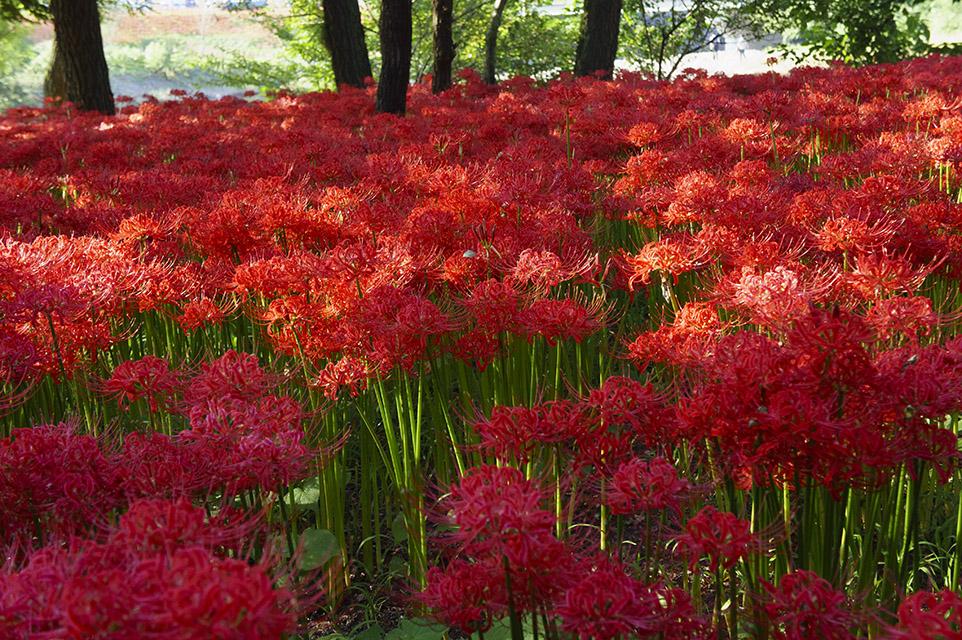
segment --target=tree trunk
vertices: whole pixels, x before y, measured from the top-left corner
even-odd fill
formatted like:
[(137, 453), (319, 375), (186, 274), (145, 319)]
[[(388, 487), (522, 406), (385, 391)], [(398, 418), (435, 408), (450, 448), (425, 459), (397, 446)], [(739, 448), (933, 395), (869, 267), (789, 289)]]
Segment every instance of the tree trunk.
[(614, 71), (614, 64), (617, 53), (622, 0), (585, 0), (574, 70), (576, 76), (588, 76), (602, 71), (604, 78), (611, 78)]
[(383, 0), (379, 23), (380, 41), (382, 61), (381, 73), (378, 84), (376, 104), (377, 112), (403, 114), (406, 108), (406, 96), (410, 73), (412, 46), (412, 0)]
[(57, 57), (62, 60), (66, 90), (63, 97), (72, 102), (81, 110), (96, 110), (108, 115), (115, 114), (115, 106), (109, 80), (109, 73), (104, 53), (97, 0), (50, 0), (50, 10), (54, 25)]
[(67, 92), (64, 60), (55, 43), (54, 44), (51, 65), (46, 74), (43, 85), (44, 97), (59, 101), (64, 100)]
[(495, 84), (497, 80), (496, 77), (496, 51), (498, 34), (507, 2), (507, 0), (498, 0), (486, 33), (485, 40), (485, 56), (484, 79), (488, 84)]
[(433, 0), (433, 28), (434, 62), (432, 85), (432, 92), (436, 94), (448, 89), (452, 82), (452, 67), (455, 54), (455, 46), (453, 40), (453, 0)]
[(325, 44), (331, 57), (336, 84), (339, 88), (343, 85), (361, 88), (365, 87), (365, 80), (372, 75), (371, 67), (357, 0), (322, 0), (324, 18), (323, 27)]

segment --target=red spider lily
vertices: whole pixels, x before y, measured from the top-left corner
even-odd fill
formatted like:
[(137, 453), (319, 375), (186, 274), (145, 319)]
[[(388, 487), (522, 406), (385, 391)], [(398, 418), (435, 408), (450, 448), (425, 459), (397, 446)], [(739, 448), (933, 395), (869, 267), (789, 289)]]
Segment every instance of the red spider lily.
[(450, 348), (451, 353), (458, 359), (475, 367), (480, 371), (484, 371), (499, 354), (503, 348), (497, 336), (476, 329), (462, 334)]
[(30, 545), (31, 539), (38, 534), (47, 537), (61, 537), (80, 532), (104, 520), (112, 510), (121, 506), (121, 491), (114, 467), (102, 452), (98, 442), (93, 436), (77, 434), (71, 425), (59, 424), (14, 430), (11, 438), (0, 441), (0, 505), (5, 516), (0, 524), (5, 539)]
[[(119, 484), (128, 500), (152, 497), (172, 498), (203, 495), (221, 488), (230, 480), (230, 476), (225, 476), (225, 453), (204, 442), (194, 445), (189, 438), (171, 437), (164, 434), (154, 433), (145, 434), (131, 433), (124, 439), (123, 448), (113, 461), (118, 468), (122, 480)], [(266, 486), (273, 486), (277, 483), (272, 481)]]
[(745, 309), (751, 322), (763, 326), (781, 329), (806, 316), (810, 305), (824, 300), (824, 295), (830, 291), (833, 276), (816, 276), (813, 282), (811, 278), (805, 278), (791, 269), (780, 265), (769, 271), (759, 274), (753, 269), (748, 267), (742, 267), (741, 277), (732, 285), (731, 305)]
[(446, 624), (457, 628), (465, 633), (486, 632), (496, 619), (506, 614), (505, 604), (508, 600), (502, 568), (496, 566), (484, 565), (455, 559), (443, 570), (437, 567), (430, 568), (427, 575), (427, 586), (417, 597), (431, 612), (432, 616)]
[(812, 638), (825, 638), (831, 640), (845, 640), (857, 638), (856, 632), (860, 621), (858, 617), (849, 607), (849, 602), (844, 594), (834, 589), (830, 583), (810, 571), (799, 570), (783, 576), (777, 586), (765, 583), (766, 599), (763, 606), (773, 629), (773, 636), (779, 640), (800, 640)]
[[(445, 595), (453, 584), (467, 580), (467, 593), (473, 594), (467, 602), (467, 624), (485, 624), (487, 611), (501, 615), (512, 610), (522, 613), (542, 609), (550, 604), (575, 577), (572, 570), (576, 561), (570, 549), (554, 536), (555, 515), (541, 508), (545, 496), (542, 489), (511, 467), (482, 466), (471, 469), (451, 491), (445, 502), (450, 514), (450, 521), (456, 528), (450, 535), (451, 548), (462, 561), (455, 560), (446, 571), (433, 573), (434, 585), (428, 587), (426, 597), (440, 608), (441, 615), (452, 615), (452, 606)], [(465, 612), (454, 607), (455, 617), (464, 616)]]
[[(656, 392), (652, 385), (646, 384), (621, 376), (612, 376), (605, 379), (601, 387), (590, 391), (586, 402), (588, 406), (597, 411), (601, 422), (597, 427), (611, 433), (616, 433), (619, 427), (626, 427), (631, 435), (640, 438), (649, 448), (667, 444), (677, 437), (673, 415), (666, 403), (666, 397)], [(587, 441), (593, 436), (585, 432), (581, 440)]]
[(479, 330), (489, 334), (495, 334), (505, 331), (514, 331), (517, 326), (517, 317), (520, 310), (521, 297), (512, 285), (492, 279), (476, 284), (462, 304), (472, 316)]
[(520, 313), (518, 320), (523, 332), (530, 338), (535, 335), (542, 335), (550, 346), (554, 346), (558, 339), (568, 339), (580, 342), (600, 328), (603, 314), (600, 301), (587, 306), (571, 299), (556, 300), (552, 299), (542, 299), (534, 302)]
[(921, 591), (906, 597), (900, 604), (898, 610), (898, 627), (890, 631), (886, 637), (895, 640), (955, 640), (962, 637), (962, 597), (948, 590), (937, 592)]
[(613, 514), (622, 515), (654, 510), (669, 509), (677, 511), (679, 503), (690, 486), (687, 481), (679, 477), (676, 468), (664, 458), (658, 457), (649, 460), (636, 458), (620, 465), (606, 485), (606, 500)]
[(279, 381), (261, 368), (255, 356), (230, 350), (219, 358), (201, 366), (200, 371), (187, 382), (183, 409), (191, 428), (177, 434), (178, 442), (193, 450), (188, 457), (203, 451), (208, 463), (214, 463), (220, 475), (218, 486), (226, 486), (231, 493), (255, 487), (275, 489), (304, 478), (309, 472), (309, 461), (317, 455), (306, 443), (306, 435), (302, 423), (307, 419), (302, 406), (292, 398), (269, 393)]
[(254, 486), (275, 488), (302, 479), (309, 473), (308, 462), (315, 456), (305, 442), (306, 436), (300, 425), (304, 417), (301, 407), (291, 399), (268, 395), (258, 400), (252, 401), (224, 398), (191, 405), (189, 416), (191, 428), (180, 433), (178, 438), (194, 447), (207, 450), (220, 464), (223, 479), (233, 492)]
[(858, 316), (841, 313), (837, 308), (830, 312), (815, 310), (796, 325), (788, 336), (798, 365), (812, 372), (827, 392), (830, 385), (835, 392), (843, 392), (872, 382), (874, 372), (866, 345), (873, 335)]
[(115, 397), (119, 407), (133, 402), (146, 397), (151, 411), (156, 412), (160, 406), (166, 406), (174, 394), (183, 386), (175, 371), (171, 371), (168, 361), (154, 356), (146, 356), (138, 360), (130, 360), (122, 362), (115, 368), (110, 377), (101, 383), (99, 391), (108, 396)]
[(323, 390), (326, 397), (331, 400), (336, 399), (341, 389), (346, 387), (351, 397), (355, 397), (366, 388), (367, 381), (371, 374), (366, 364), (359, 359), (347, 356), (337, 361), (329, 363), (320, 373), (314, 384)]
[(638, 147), (646, 147), (658, 141), (662, 136), (662, 128), (658, 123), (652, 122), (641, 122), (632, 126), (626, 137), (629, 142)]
[(676, 282), (679, 275), (698, 269), (703, 264), (705, 257), (704, 251), (694, 245), (690, 236), (682, 234), (676, 234), (645, 245), (636, 255), (625, 255), (623, 259), (631, 274), (628, 280), (629, 289), (633, 289), (636, 284), (649, 284), (652, 274), (657, 273), (672, 277)]
[(634, 340), (627, 345), (627, 356), (640, 370), (644, 370), (650, 363), (661, 363), (684, 368), (696, 365), (711, 355), (714, 346), (727, 325), (719, 319), (717, 305), (705, 302), (687, 302), (677, 313), (671, 324), (661, 324), (656, 330), (639, 334)]
[(891, 221), (880, 221), (870, 226), (868, 222), (861, 219), (842, 216), (827, 219), (819, 231), (815, 234), (818, 246), (822, 251), (863, 252), (871, 252), (887, 245), (898, 231), (898, 224)]
[(520, 254), (516, 263), (510, 272), (509, 278), (512, 284), (518, 287), (532, 286), (539, 294), (546, 294), (554, 287), (563, 282), (577, 278), (586, 281), (591, 281), (599, 267), (598, 255), (590, 255), (582, 258), (566, 257), (561, 257), (550, 251), (533, 251), (525, 248)]
[(861, 254), (856, 257), (853, 272), (846, 277), (848, 284), (860, 294), (869, 300), (901, 292), (914, 293), (926, 277), (936, 269), (937, 264), (914, 265), (907, 257), (891, 256), (883, 252), (874, 254)]
[(202, 298), (197, 300), (193, 300), (184, 305), (181, 315), (177, 319), (178, 324), (186, 331), (192, 331), (207, 325), (217, 325), (224, 321), (226, 316), (225, 312), (212, 301), (206, 298)]
[(111, 536), (111, 540), (121, 544), (136, 552), (167, 552), (179, 548), (196, 545), (214, 548), (222, 545), (233, 546), (251, 532), (251, 523), (231, 522), (227, 512), (223, 514), (228, 516), (215, 519), (205, 517), (204, 510), (193, 506), (184, 496), (175, 500), (155, 499), (144, 499), (133, 501), (128, 511), (121, 518)]
[(256, 355), (229, 350), (216, 359), (201, 365), (201, 370), (189, 380), (184, 400), (190, 407), (206, 401), (216, 401), (234, 399), (241, 401), (254, 401), (266, 395), (274, 382), (273, 378), (261, 368)]
[[(679, 420), (689, 434), (713, 439), (735, 467), (748, 467), (757, 482), (784, 482), (793, 478), (812, 479), (834, 490), (849, 484), (875, 484), (888, 475), (899, 462), (917, 457), (952, 463), (950, 438), (943, 430), (912, 421), (914, 427), (902, 426), (916, 411), (912, 400), (898, 392), (890, 403), (893, 385), (904, 385), (906, 391), (932, 384), (916, 377), (922, 369), (904, 368), (906, 361), (884, 358), (874, 362), (868, 347), (873, 334), (860, 318), (847, 313), (814, 311), (789, 333), (788, 344), (780, 346), (767, 339), (745, 332), (720, 341), (714, 354), (703, 362), (705, 377), (696, 387), (690, 399), (679, 404)], [(946, 371), (945, 403), (954, 403), (955, 365), (941, 359)], [(936, 348), (926, 354), (949, 356)]]
[(526, 464), (540, 449), (551, 448), (559, 454), (570, 458), (571, 470), (577, 472), (593, 470), (602, 473), (609, 473), (621, 462), (630, 458), (632, 441), (639, 439), (649, 442), (661, 437), (673, 436), (671, 415), (651, 388), (625, 378), (615, 377), (608, 379), (602, 388), (591, 391), (588, 398), (579, 402), (565, 400), (549, 402), (530, 407), (494, 407), (489, 418), (478, 420), (472, 425), (481, 437), (481, 448), (491, 451), (501, 459)]
[[(546, 495), (532, 481), (526, 480), (519, 470), (508, 467), (483, 466), (474, 469), (452, 488), (447, 504), (457, 529), (453, 535), (470, 555), (500, 557), (506, 550), (505, 546), (507, 540), (515, 538), (536, 546), (552, 535), (554, 524), (554, 515), (540, 507)], [(512, 565), (522, 565), (533, 556), (532, 550), (519, 549), (524, 554), (510, 559)]]
[(558, 401), (541, 404), (531, 408), (495, 406), (492, 410), (490, 418), (478, 420), (472, 425), (481, 437), (481, 446), (505, 460), (515, 460), (522, 464), (527, 463), (534, 452), (544, 446), (576, 441), (592, 428), (592, 419), (583, 405), (569, 401)]
[(604, 558), (567, 591), (553, 612), (561, 619), (563, 629), (580, 639), (649, 638), (695, 639), (709, 637), (709, 627), (696, 616), (687, 593), (658, 584), (646, 584), (630, 577), (621, 566)]
[(345, 339), (351, 353), (366, 360), (374, 372), (385, 374), (397, 367), (410, 371), (418, 361), (425, 357), (429, 347), (443, 334), (452, 329), (452, 323), (436, 305), (422, 296), (383, 286), (359, 300), (351, 312), (351, 321), (344, 327)]
[[(806, 544), (814, 533), (845, 542), (828, 564), (887, 603), (893, 589), (881, 579), (910, 574), (893, 591), (915, 586), (922, 540), (934, 500), (951, 499), (960, 457), (955, 417), (962, 409), (962, 365), (956, 291), (962, 268), (962, 204), (957, 202), (962, 151), (962, 58), (935, 57), (856, 69), (839, 65), (733, 78), (685, 71), (672, 83), (624, 73), (617, 81), (517, 79), (490, 87), (471, 74), (439, 98), (414, 85), (406, 119), (374, 115), (370, 88), (254, 101), (194, 97), (129, 105), (109, 121), (66, 105), (16, 109), (0, 116), (0, 375), (6, 424), (25, 426), (82, 414), (99, 439), (48, 426), (16, 431), (0, 445), (0, 528), (15, 544), (0, 578), (0, 637), (277, 637), (290, 631), (294, 612), (266, 562), (244, 563), (241, 551), (271, 537), (226, 517), (204, 518), (185, 502), (265, 503), (293, 535), (308, 516), (294, 483), (317, 473), (320, 495), (314, 515), (348, 544), (360, 533), (381, 565), (383, 530), (410, 491), (483, 455), (525, 470), (471, 470), (453, 492), (442, 568), (433, 570), (423, 600), (441, 619), (472, 633), (514, 613), (548, 615), (547, 634), (696, 636), (704, 630), (677, 591), (636, 581), (629, 568), (586, 555), (578, 532), (599, 529), (606, 548), (625, 550), (607, 516), (673, 507), (689, 487), (668, 460), (685, 459), (685, 477), (734, 481), (761, 528), (789, 518), (801, 499), (827, 508), (799, 509), (787, 544), (775, 563), (747, 563), (744, 583), (756, 585), (795, 548), (817, 567), (822, 545)], [(752, 607), (759, 634), (767, 621), (780, 637), (847, 637), (866, 626), (830, 588), (809, 575), (792, 574)], [(723, 567), (759, 547), (743, 521), (717, 511), (693, 517), (679, 544), (689, 560)], [(333, 407), (324, 428), (374, 407), (363, 445), (318, 471), (313, 407)], [(910, 596), (896, 637), (955, 632), (957, 599), (945, 594)], [(493, 398), (536, 398), (552, 365), (557, 401), (495, 408), (468, 433), (450, 402), (481, 388)], [(881, 553), (874, 581), (858, 558), (874, 529), (895, 536)], [(368, 394), (368, 379), (417, 374), (416, 395), (391, 397), (393, 383)], [(390, 421), (404, 440), (392, 483), (381, 464)], [(628, 337), (627, 357), (653, 384), (631, 380), (610, 350)], [(176, 371), (145, 352), (206, 359), (195, 371)], [(120, 408), (97, 408), (86, 390), (90, 380)], [(907, 510), (872, 510), (879, 489)], [(375, 496), (379, 509), (353, 514), (355, 496)], [(411, 573), (420, 573), (420, 536), (410, 535)], [(553, 493), (526, 478), (553, 471)], [(666, 580), (681, 577), (676, 559), (660, 565)], [(841, 505), (859, 517), (821, 517)], [(134, 503), (121, 525), (104, 529)], [(218, 540), (222, 527), (239, 539)]]
[(880, 339), (889, 339), (896, 335), (901, 335), (913, 341), (925, 336), (940, 323), (940, 318), (932, 311), (932, 302), (927, 298), (919, 296), (903, 297), (899, 296), (878, 301), (869, 311), (866, 315), (866, 321)]
[(137, 502), (104, 542), (76, 541), (66, 548), (49, 547), (31, 555), (21, 570), (0, 572), (0, 622), (7, 638), (26, 638), (44, 634), (54, 637), (99, 637), (108, 638), (145, 637), (170, 638), (200, 637), (221, 638), (279, 638), (294, 629), (296, 608), (292, 593), (275, 585), (268, 563), (252, 564), (240, 559), (220, 557), (212, 550), (224, 534), (205, 524), (204, 511), (184, 503)]
[(761, 542), (752, 534), (750, 523), (737, 517), (731, 513), (719, 511), (711, 506), (706, 506), (685, 523), (685, 532), (676, 538), (678, 544), (677, 549), (678, 553), (687, 558), (691, 567), (695, 566), (701, 557), (708, 556), (711, 570), (715, 571), (720, 568), (730, 569), (740, 560), (757, 551)]
[(674, 193), (669, 204), (662, 217), (663, 223), (670, 226), (683, 225), (696, 221), (709, 220), (713, 217), (713, 212), (722, 205), (724, 198), (724, 191), (714, 176), (704, 171), (697, 171), (687, 174), (676, 180), (674, 186)]

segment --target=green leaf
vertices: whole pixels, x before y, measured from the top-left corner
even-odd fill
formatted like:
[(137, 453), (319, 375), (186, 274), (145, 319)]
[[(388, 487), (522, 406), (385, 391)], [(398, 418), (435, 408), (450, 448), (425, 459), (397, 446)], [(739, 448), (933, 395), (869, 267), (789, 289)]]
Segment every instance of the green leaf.
[(299, 562), (301, 571), (309, 571), (322, 567), (341, 551), (336, 537), (330, 530), (310, 528), (303, 531), (300, 537), (301, 558)]
[[(494, 623), (491, 628), (484, 635), (485, 640), (511, 640), (511, 630), (509, 625), (506, 620), (499, 620)], [(476, 639), (476, 635), (471, 637)]]
[(304, 482), (300, 487), (294, 487), (291, 491), (293, 497), (293, 501), (302, 508), (311, 509), (317, 509), (317, 503), (320, 496), (320, 491), (318, 479), (314, 477)]
[(407, 574), (409, 569), (408, 563), (402, 558), (398, 556), (393, 556), (389, 562), (388, 567), (390, 574), (396, 576), (402, 576)]
[(443, 637), (447, 630), (444, 626), (421, 619), (402, 619), (397, 627), (384, 636), (385, 640), (437, 640)]
[(374, 624), (361, 632), (353, 636), (353, 640), (381, 640), (385, 637), (385, 633), (382, 627), (378, 624)]
[[(495, 622), (489, 630), (484, 633), (484, 640), (511, 640), (512, 636), (510, 624), (507, 619), (502, 619)], [(529, 620), (527, 620), (524, 626), (524, 638), (527, 640), (533, 640), (535, 637)], [(471, 637), (477, 639), (477, 633)]]
[(408, 540), (408, 533), (405, 519), (403, 513), (398, 513), (391, 524), (391, 530), (395, 543), (400, 545), (404, 543)]

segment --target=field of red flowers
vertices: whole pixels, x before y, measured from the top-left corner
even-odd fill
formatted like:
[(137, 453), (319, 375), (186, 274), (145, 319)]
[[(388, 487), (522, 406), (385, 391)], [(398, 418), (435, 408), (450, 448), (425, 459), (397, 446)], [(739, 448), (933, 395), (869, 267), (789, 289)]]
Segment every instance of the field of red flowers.
[(421, 638), (696, 638), (948, 640), (962, 638), (962, 476), (959, 440), (962, 396), (962, 58), (932, 58), (874, 68), (837, 67), (728, 78), (690, 74), (668, 84), (628, 75), (615, 82), (564, 79), (542, 86), (520, 79), (490, 88), (471, 76), (438, 98), (415, 86), (408, 118), (374, 114), (370, 90), (283, 97), (267, 102), (192, 97), (127, 106), (116, 119), (77, 113), (68, 108), (10, 110), (0, 124), (0, 638), (245, 639), (320, 637), (348, 610), (372, 638), (390, 625), (377, 610), (393, 607), (424, 621)]

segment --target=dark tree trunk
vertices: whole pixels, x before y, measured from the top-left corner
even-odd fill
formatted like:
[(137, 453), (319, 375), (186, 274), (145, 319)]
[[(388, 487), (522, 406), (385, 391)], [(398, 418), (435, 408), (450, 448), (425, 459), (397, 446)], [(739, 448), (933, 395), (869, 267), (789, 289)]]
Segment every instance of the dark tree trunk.
[(496, 77), (496, 52), (498, 35), (506, 5), (508, 0), (498, 0), (486, 33), (485, 40), (485, 56), (484, 79), (488, 84), (495, 84), (497, 80)]
[(406, 107), (406, 96), (410, 73), (412, 46), (412, 0), (382, 0), (379, 25), (382, 65), (377, 91), (376, 108), (378, 112), (387, 113), (404, 114)]
[(357, 0), (322, 0), (324, 19), (323, 25), (325, 44), (331, 57), (333, 69), (337, 86), (348, 85), (353, 87), (364, 88), (365, 79), (372, 75), (371, 67)]
[(109, 115), (115, 114), (114, 100), (110, 86), (108, 69), (104, 54), (97, 0), (50, 0), (50, 10), (54, 25), (57, 56), (62, 60), (66, 90), (64, 97), (83, 110), (96, 110)]
[(44, 79), (43, 88), (45, 97), (54, 99), (59, 101), (64, 99), (67, 92), (64, 60), (55, 43), (53, 49), (53, 58), (50, 66)]
[(436, 94), (448, 89), (452, 82), (452, 68), (455, 52), (455, 46), (453, 40), (453, 0), (433, 0), (433, 28), (434, 62), (432, 85), (432, 91)]
[(577, 76), (591, 75), (597, 72), (602, 72), (604, 78), (611, 78), (614, 71), (614, 64), (617, 53), (622, 0), (585, 0), (574, 70)]

